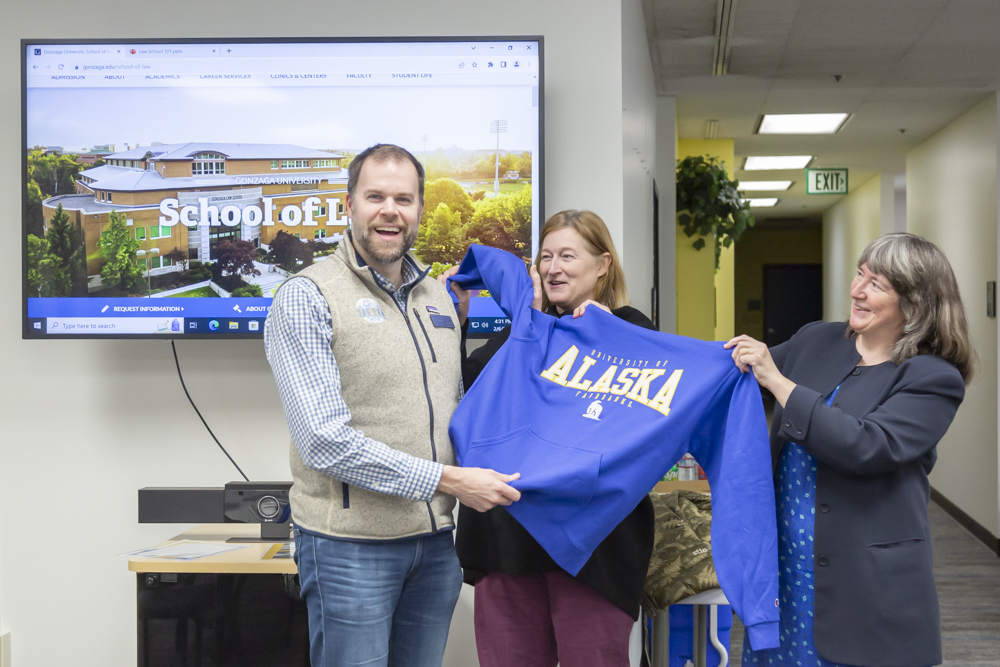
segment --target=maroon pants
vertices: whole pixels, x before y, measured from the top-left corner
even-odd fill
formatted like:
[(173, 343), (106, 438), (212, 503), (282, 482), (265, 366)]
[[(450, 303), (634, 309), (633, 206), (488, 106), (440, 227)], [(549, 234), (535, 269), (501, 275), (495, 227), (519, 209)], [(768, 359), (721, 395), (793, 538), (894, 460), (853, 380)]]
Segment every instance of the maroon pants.
[(555, 667), (558, 661), (560, 667), (629, 667), (628, 643), (634, 619), (589, 587), (580, 583), (563, 571), (545, 574), (517, 575), (490, 573), (475, 585), (475, 628), (478, 655), (481, 667)]

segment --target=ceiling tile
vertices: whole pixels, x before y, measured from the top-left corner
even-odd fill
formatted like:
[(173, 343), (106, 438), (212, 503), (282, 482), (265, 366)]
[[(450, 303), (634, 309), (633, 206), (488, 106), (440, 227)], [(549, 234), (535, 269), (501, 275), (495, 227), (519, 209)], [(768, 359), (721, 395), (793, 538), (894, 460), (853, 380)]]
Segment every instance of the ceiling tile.
[[(739, 0), (728, 76), (709, 76), (712, 61), (715, 1), (653, 0), (661, 67), (660, 90), (677, 97), (678, 134), (684, 138), (703, 138), (706, 119), (719, 120), (718, 137), (733, 137), (739, 164), (746, 155), (815, 154), (815, 165), (848, 167), (853, 189), (880, 172), (905, 171), (905, 154), (994, 91), (1000, 84), (1000, 0)], [(752, 134), (761, 113), (799, 113), (842, 110), (854, 114), (838, 134), (823, 136), (760, 136)], [(805, 196), (803, 171), (768, 173), (768, 178), (789, 178), (797, 183), (766, 216), (799, 216), (824, 210), (839, 198)], [(844, 75), (838, 84), (832, 75)], [(759, 179), (761, 171), (749, 175)]]

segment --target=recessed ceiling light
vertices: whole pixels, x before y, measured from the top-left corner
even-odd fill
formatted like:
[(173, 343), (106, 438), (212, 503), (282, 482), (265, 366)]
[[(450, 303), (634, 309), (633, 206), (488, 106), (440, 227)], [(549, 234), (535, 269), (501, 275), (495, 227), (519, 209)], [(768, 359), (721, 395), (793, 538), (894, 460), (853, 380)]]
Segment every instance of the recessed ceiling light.
[(805, 168), (813, 158), (813, 156), (803, 155), (797, 156), (747, 156), (743, 170), (779, 170), (783, 169), (792, 170)]
[(848, 113), (817, 113), (813, 114), (765, 114), (758, 129), (758, 134), (834, 134), (841, 128), (848, 117)]
[(789, 189), (792, 183), (789, 179), (782, 181), (740, 181), (737, 190), (748, 192), (755, 191), (784, 191)]
[(751, 198), (742, 200), (749, 204), (750, 208), (771, 207), (775, 206), (779, 200), (778, 198)]

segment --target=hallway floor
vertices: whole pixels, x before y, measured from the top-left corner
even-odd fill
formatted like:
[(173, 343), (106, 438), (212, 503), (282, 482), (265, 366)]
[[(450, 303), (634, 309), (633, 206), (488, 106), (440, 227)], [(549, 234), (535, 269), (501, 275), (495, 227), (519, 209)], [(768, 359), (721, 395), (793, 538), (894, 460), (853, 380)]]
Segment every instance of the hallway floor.
[[(1000, 667), (1000, 558), (970, 534), (932, 501), (929, 507), (935, 564), (935, 574), (941, 610), (944, 667)], [(735, 617), (731, 640), (732, 664), (740, 664), (738, 657), (742, 654), (743, 627)]]

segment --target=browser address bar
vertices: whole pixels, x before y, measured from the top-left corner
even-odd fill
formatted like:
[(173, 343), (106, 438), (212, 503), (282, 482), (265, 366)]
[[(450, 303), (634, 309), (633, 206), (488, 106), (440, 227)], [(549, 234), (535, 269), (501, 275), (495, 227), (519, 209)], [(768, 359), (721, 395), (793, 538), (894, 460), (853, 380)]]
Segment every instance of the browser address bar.
[(117, 59), (104, 61), (98, 60), (81, 62), (73, 65), (73, 70), (83, 73), (94, 72), (180, 74), (216, 74), (232, 73), (263, 74), (297, 72), (351, 73), (356, 72), (386, 73), (403, 72), (454, 72), (458, 70), (506, 72), (513, 73), (535, 69), (537, 65), (535, 58), (509, 57), (470, 57), (448, 56), (444, 57), (400, 58), (287, 58), (278, 60), (267, 58), (216, 59), (208, 58), (189, 58), (174, 60), (164, 60), (122, 61)]

